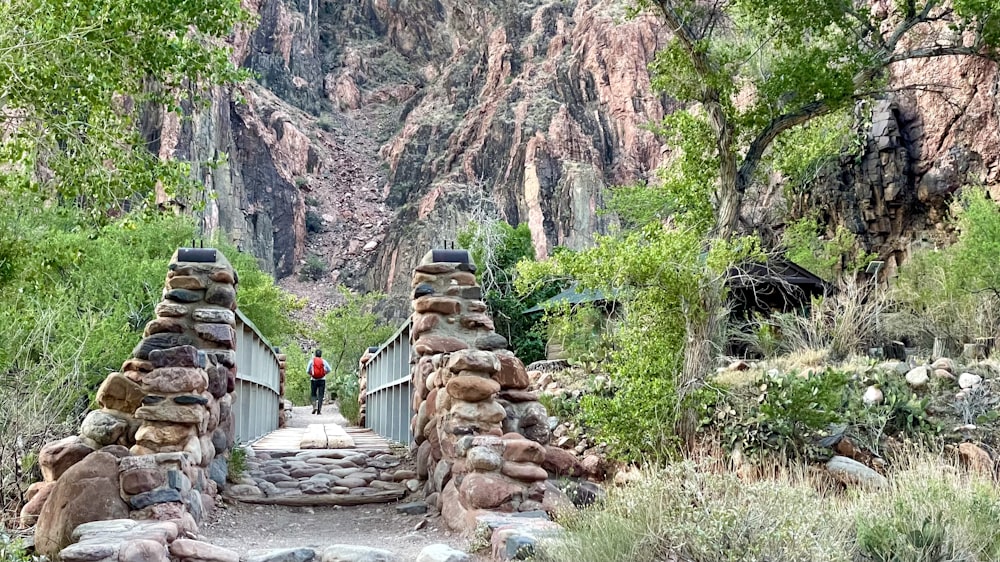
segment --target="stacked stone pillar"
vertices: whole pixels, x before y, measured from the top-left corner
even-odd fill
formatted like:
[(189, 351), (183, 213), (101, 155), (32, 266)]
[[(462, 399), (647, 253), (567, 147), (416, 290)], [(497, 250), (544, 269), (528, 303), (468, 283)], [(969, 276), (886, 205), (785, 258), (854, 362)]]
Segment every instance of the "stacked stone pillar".
[(482, 510), (514, 512), (542, 509), (548, 473), (541, 467), (550, 437), (547, 414), (534, 393), (524, 390), (530, 385), (523, 363), (506, 349), (506, 339), (496, 333), (470, 263), (434, 262), (435, 252), (430, 252), (416, 269), (413, 278), (413, 311), (411, 334), (414, 352), (412, 378), (415, 387), (412, 426), (417, 448), (418, 476), (426, 481), (427, 502), (440, 508), (450, 528), (468, 531)]
[[(96, 393), (100, 409), (89, 412), (78, 435), (45, 445), (38, 456), (45, 482), (36, 485), (33, 497), (22, 513), (22, 523), (31, 524), (37, 517), (36, 540), (41, 553), (53, 556), (65, 545), (73, 526), (81, 522), (122, 517), (174, 521), (180, 529), (193, 532), (225, 482), (228, 470), (227, 459), (235, 438), (234, 391), (236, 379), (236, 273), (221, 252), (214, 252), (214, 262), (183, 262), (176, 252), (170, 263), (161, 302), (155, 307), (156, 317), (146, 325), (143, 338), (118, 372), (110, 373)], [(105, 474), (117, 497), (106, 497), (106, 486), (100, 489), (74, 481), (97, 470), (96, 466), (115, 466), (117, 474)], [(46, 500), (51, 496), (69, 497), (70, 503)], [(91, 511), (81, 516), (83, 506)]]

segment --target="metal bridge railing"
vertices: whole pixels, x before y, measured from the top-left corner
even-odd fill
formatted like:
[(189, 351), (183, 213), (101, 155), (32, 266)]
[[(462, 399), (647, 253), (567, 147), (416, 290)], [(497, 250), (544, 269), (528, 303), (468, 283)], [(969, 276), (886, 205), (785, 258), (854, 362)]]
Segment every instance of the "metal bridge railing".
[(280, 376), (279, 365), (276, 354), (271, 346), (249, 319), (236, 310), (237, 321), (235, 326), (237, 366), (236, 399), (233, 407), (236, 418), (236, 438), (243, 443), (249, 443), (278, 428), (280, 409)]
[(410, 427), (412, 395), (410, 360), (411, 348), (409, 340), (411, 321), (407, 320), (392, 337), (380, 346), (366, 366), (367, 378), (366, 403), (366, 426), (385, 438), (406, 445), (411, 442), (412, 436)]

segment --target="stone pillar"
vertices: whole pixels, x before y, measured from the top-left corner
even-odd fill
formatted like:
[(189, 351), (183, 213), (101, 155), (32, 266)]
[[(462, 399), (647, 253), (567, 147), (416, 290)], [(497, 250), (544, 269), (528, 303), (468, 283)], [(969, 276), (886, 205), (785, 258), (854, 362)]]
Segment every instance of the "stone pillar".
[[(68, 515), (57, 506), (45, 506), (44, 495), (79, 484), (60, 480), (60, 475), (98, 449), (117, 460), (118, 474), (114, 475), (119, 497), (114, 500), (126, 502), (130, 518), (175, 521), (181, 529), (193, 532), (225, 482), (228, 470), (227, 459), (235, 438), (234, 391), (237, 371), (235, 348), (236, 273), (223, 255), (215, 251), (215, 262), (181, 262), (176, 252), (169, 265), (161, 301), (155, 308), (156, 317), (146, 325), (143, 338), (119, 371), (109, 374), (95, 396), (100, 408), (87, 414), (78, 435), (45, 445), (38, 456), (45, 482), (37, 488), (36, 498), (43, 498), (31, 510), (39, 516), (36, 534), (52, 549), (60, 544), (55, 532)], [(94, 497), (87, 500), (96, 505), (111, 498)], [(107, 519), (110, 514), (93, 513), (93, 520)]]
[(425, 479), (429, 503), (439, 506), (448, 524), (455, 530), (468, 531), (481, 510), (528, 511), (542, 508), (548, 474), (541, 466), (549, 438), (548, 415), (535, 394), (525, 390), (530, 383), (523, 363), (506, 348), (506, 339), (496, 333), (470, 263), (435, 263), (431, 251), (414, 271), (411, 338), (415, 355), (411, 374), (415, 387), (412, 424), (417, 450), (418, 477)]

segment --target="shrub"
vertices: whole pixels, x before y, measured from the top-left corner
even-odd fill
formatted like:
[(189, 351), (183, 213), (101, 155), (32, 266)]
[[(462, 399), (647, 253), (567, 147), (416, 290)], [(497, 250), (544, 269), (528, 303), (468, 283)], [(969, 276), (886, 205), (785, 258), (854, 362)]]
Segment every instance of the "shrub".
[(966, 189), (953, 208), (953, 219), (959, 230), (958, 242), (944, 249), (919, 251), (899, 269), (899, 274), (895, 281), (893, 295), (905, 317), (910, 336), (929, 348), (934, 338), (941, 338), (952, 350), (961, 350), (961, 343), (971, 343), (980, 337), (993, 337), (1000, 329), (1000, 274), (995, 266), (996, 257), (1000, 251), (1000, 207), (988, 197), (982, 189)]
[(700, 473), (692, 463), (668, 465), (665, 469), (644, 471), (639, 481), (629, 486), (610, 490), (604, 508), (591, 508), (562, 521), (567, 528), (565, 538), (551, 548), (546, 558), (554, 562), (655, 562), (674, 559), (696, 562), (765, 562), (778, 561), (801, 562), (847, 562), (852, 559), (845, 545), (850, 533), (850, 520), (844, 514), (828, 508), (828, 500), (815, 491), (801, 476), (789, 476), (779, 481), (743, 482), (734, 476)]
[(305, 223), (307, 233), (312, 234), (321, 233), (325, 231), (325, 224), (320, 214), (312, 209), (308, 209), (306, 212)]
[(304, 264), (300, 270), (299, 275), (300, 280), (305, 281), (317, 281), (326, 276), (329, 271), (329, 266), (323, 259), (315, 255), (309, 255), (306, 259)]
[(246, 450), (242, 444), (236, 442), (230, 451), (230, 455), (228, 461), (228, 469), (227, 478), (229, 482), (237, 482), (240, 477), (247, 471), (247, 454)]
[(333, 387), (339, 406), (340, 413), (353, 425), (358, 425), (360, 420), (360, 405), (358, 401), (359, 393), (359, 383), (356, 375), (352, 374), (346, 374), (335, 378)]
[(812, 561), (873, 562), (994, 562), (1000, 558), (1000, 534), (995, 532), (995, 523), (1000, 513), (1000, 490), (987, 478), (965, 473), (941, 458), (918, 456), (889, 477), (889, 486), (877, 493), (853, 492), (837, 495), (826, 480), (813, 476), (807, 466), (776, 466), (767, 479), (738, 478), (734, 475), (701, 472), (693, 463), (671, 464), (662, 469), (645, 469), (635, 483), (610, 490), (603, 507), (588, 509), (561, 520), (568, 532), (548, 548), (541, 558), (547, 562), (651, 562), (665, 560), (683, 560), (693, 562), (808, 562)]
[(995, 529), (996, 521), (1000, 514), (1000, 492), (994, 483), (974, 474), (967, 474), (937, 459), (919, 458), (910, 466), (896, 474), (891, 480), (890, 489), (882, 493), (857, 499), (854, 506), (857, 549), (864, 559), (876, 562), (946, 562), (956, 560), (975, 562), (1000, 560), (1000, 536)]
[(869, 347), (885, 342), (887, 332), (883, 326), (883, 316), (889, 306), (887, 292), (874, 283), (863, 285), (849, 283), (833, 295), (814, 298), (809, 309), (805, 314), (793, 312), (776, 313), (768, 317), (759, 315), (749, 322), (731, 329), (730, 339), (746, 344), (751, 352), (767, 358), (810, 351), (829, 350), (832, 359), (843, 359), (853, 354), (864, 353)]
[(793, 262), (826, 280), (831, 282), (843, 279), (853, 279), (856, 272), (865, 267), (878, 256), (863, 250), (857, 236), (843, 226), (837, 226), (829, 237), (824, 237), (817, 213), (812, 213), (788, 225), (783, 233), (782, 242), (786, 249), (786, 255)]

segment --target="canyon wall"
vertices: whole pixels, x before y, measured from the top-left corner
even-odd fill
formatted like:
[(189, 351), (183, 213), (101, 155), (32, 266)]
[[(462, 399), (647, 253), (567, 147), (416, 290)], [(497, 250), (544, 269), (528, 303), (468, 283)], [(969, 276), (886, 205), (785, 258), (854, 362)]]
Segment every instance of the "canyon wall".
[[(606, 202), (608, 187), (648, 179), (668, 151), (645, 126), (675, 108), (673, 101), (652, 93), (645, 65), (668, 37), (655, 18), (626, 19), (622, 5), (608, 0), (460, 2), (453, 0), (245, 0), (246, 7), (260, 16), (256, 25), (233, 34), (234, 59), (257, 74), (255, 80), (236, 89), (213, 91), (210, 107), (189, 110), (189, 120), (150, 111), (145, 121), (150, 147), (160, 155), (186, 158), (207, 188), (202, 215), (205, 234), (224, 231), (288, 284), (306, 257), (316, 256), (331, 267), (330, 281), (398, 295), (400, 313), (405, 310), (409, 275), (425, 250), (452, 242), (470, 219), (500, 218), (529, 225), (540, 257), (557, 245), (581, 247), (614, 225), (614, 218), (597, 212)], [(812, 188), (803, 203), (824, 210), (831, 221), (849, 226), (890, 262), (905, 259), (912, 240), (934, 240), (948, 229), (941, 221), (950, 194), (966, 183), (998, 184), (1000, 116), (997, 65), (981, 60), (940, 59), (907, 62), (894, 69), (894, 86), (916, 86), (915, 90), (895, 92), (874, 108), (862, 155), (846, 159)]]

